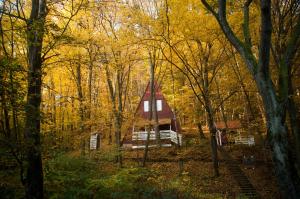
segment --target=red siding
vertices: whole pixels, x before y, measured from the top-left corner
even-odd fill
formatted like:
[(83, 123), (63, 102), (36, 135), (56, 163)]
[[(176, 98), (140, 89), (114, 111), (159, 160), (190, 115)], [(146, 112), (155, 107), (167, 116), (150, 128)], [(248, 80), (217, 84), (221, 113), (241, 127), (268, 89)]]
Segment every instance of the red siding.
[[(176, 119), (176, 126), (175, 123), (174, 114), (171, 109), (163, 95), (159, 87), (155, 81), (155, 96), (156, 100), (162, 100), (162, 111), (158, 111), (158, 117), (159, 119), (168, 118), (172, 119), (172, 129), (176, 131), (180, 131), (180, 126), (178, 121)], [(135, 117), (140, 117), (144, 119), (149, 119), (150, 112), (144, 112), (144, 101), (149, 101), (150, 104), (150, 83), (148, 83), (147, 87), (143, 96), (137, 108), (135, 115)]]

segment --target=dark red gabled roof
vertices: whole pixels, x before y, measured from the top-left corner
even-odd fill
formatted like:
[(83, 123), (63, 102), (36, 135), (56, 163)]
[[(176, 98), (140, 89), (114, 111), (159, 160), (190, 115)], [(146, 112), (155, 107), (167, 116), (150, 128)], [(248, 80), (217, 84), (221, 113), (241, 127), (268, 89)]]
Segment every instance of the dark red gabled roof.
[[(175, 117), (174, 113), (173, 113), (171, 108), (168, 104), (161, 91), (160, 86), (156, 83), (158, 82), (154, 82), (155, 95), (155, 99), (158, 100), (162, 100), (162, 109), (161, 111), (157, 111), (158, 118), (160, 124), (160, 121), (164, 122), (168, 120), (165, 119), (170, 119), (170, 123), (172, 124), (172, 130), (181, 132), (180, 131), (180, 125), (178, 121)], [(150, 111), (146, 112), (144, 110), (144, 101), (149, 101), (150, 104), (150, 82), (149, 82), (143, 95), (136, 110), (135, 115), (135, 119), (137, 123), (137, 120), (149, 120)]]
[[(161, 119), (168, 118), (173, 119), (174, 117), (174, 115), (171, 109), (163, 95), (160, 88), (156, 82), (154, 83), (155, 91), (155, 99), (158, 100), (162, 100), (162, 110), (157, 112), (158, 114), (158, 118)], [(137, 118), (142, 118), (148, 120), (149, 118), (150, 112), (144, 112), (144, 101), (149, 101), (150, 104), (150, 81), (147, 86), (143, 96), (141, 99), (136, 111), (135, 116)]]
[[(155, 89), (155, 96), (156, 100), (162, 100), (162, 110), (157, 112), (158, 115), (159, 125), (170, 125), (171, 129), (171, 130), (175, 131), (179, 133), (181, 132), (181, 128), (179, 123), (163, 95), (159, 86), (155, 81), (154, 85)], [(149, 124), (153, 124), (154, 121), (150, 122), (149, 120), (149, 116), (150, 112), (144, 112), (144, 101), (149, 101), (150, 104), (150, 84), (149, 82), (144, 93), (140, 101), (135, 113), (134, 126), (144, 127)], [(135, 143), (137, 142), (132, 140), (132, 131), (128, 130), (123, 139), (122, 144), (136, 144), (140, 145), (140, 143)], [(172, 142), (169, 140), (162, 140), (165, 142)], [(145, 144), (145, 141), (140, 141), (140, 142)]]

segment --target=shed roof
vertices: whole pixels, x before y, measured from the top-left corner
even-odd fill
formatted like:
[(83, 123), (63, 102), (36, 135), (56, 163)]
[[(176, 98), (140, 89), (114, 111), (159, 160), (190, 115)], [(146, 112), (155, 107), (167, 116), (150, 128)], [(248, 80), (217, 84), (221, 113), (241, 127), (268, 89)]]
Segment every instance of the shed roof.
[[(228, 130), (229, 129), (240, 129), (241, 127), (241, 122), (238, 120), (230, 120), (232, 121), (227, 121)], [(226, 127), (225, 122), (217, 122), (216, 125), (217, 128), (220, 129), (225, 129)]]
[[(234, 130), (241, 129), (242, 127), (241, 122), (238, 120), (230, 120), (232, 121), (227, 121), (227, 124), (228, 130)], [(221, 121), (219, 122), (214, 123), (216, 124), (216, 128), (219, 129), (225, 129), (226, 127), (225, 122), (222, 121), (221, 123)], [(204, 132), (205, 130), (206, 132), (209, 131), (209, 127), (208, 126), (204, 126), (202, 127)]]

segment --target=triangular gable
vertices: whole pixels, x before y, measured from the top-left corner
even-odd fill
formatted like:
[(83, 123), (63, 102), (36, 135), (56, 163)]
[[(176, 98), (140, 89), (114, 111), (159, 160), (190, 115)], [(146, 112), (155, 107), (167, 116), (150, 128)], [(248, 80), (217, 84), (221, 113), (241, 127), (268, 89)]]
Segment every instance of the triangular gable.
[[(155, 99), (157, 100), (161, 100), (161, 105), (162, 110), (161, 111), (157, 111), (158, 117), (158, 119), (162, 119), (167, 118), (173, 119), (174, 117), (174, 115), (171, 109), (163, 95), (159, 86), (156, 81), (155, 83), (154, 81), (155, 95)], [(149, 82), (143, 95), (136, 110), (135, 117), (136, 118), (144, 119), (148, 120), (150, 112), (145, 111), (144, 102), (144, 101), (148, 101), (150, 107), (150, 94), (151, 96), (150, 89), (150, 82)]]

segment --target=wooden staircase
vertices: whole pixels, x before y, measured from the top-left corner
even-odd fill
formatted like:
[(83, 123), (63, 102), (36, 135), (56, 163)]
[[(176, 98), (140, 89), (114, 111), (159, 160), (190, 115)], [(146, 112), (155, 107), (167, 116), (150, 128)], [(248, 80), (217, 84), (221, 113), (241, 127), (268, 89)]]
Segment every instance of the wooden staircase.
[(247, 198), (250, 198), (259, 199), (260, 197), (256, 190), (245, 174), (241, 169), (237, 160), (235, 160), (221, 147), (220, 146), (219, 150), (224, 159), (224, 162), (229, 171), (234, 178), (238, 184), (241, 190), (241, 194)]

